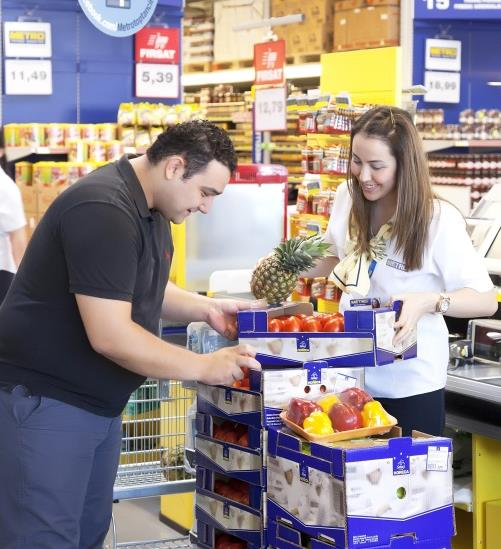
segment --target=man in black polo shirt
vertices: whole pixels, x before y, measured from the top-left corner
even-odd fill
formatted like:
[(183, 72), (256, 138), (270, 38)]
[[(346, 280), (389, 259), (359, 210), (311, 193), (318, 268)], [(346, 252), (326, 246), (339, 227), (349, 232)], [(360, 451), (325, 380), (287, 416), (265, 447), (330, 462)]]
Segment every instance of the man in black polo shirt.
[(237, 162), (233, 147), (226, 133), (208, 122), (188, 122), (166, 130), (144, 155), (131, 159), (124, 157), (87, 175), (56, 199), (40, 222), (0, 312), (0, 549), (65, 549), (101, 547), (111, 518), (112, 496), (121, 443), (120, 414), (133, 390), (148, 377), (204, 381), (209, 384), (230, 383), (242, 377), (241, 366), (259, 368), (252, 349), (244, 344), (201, 356), (164, 342), (158, 336), (159, 318), (180, 321), (204, 320), (226, 336), (235, 337), (235, 313), (244, 303), (211, 299), (184, 291), (167, 282), (173, 249), (169, 222), (180, 223), (193, 212), (207, 213), (215, 196), (222, 193)]

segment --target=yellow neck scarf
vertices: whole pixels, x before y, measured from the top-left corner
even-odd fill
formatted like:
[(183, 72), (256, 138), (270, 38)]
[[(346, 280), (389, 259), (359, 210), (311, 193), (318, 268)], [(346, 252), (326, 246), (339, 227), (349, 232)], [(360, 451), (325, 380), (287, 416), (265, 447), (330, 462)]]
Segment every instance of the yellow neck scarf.
[(347, 232), (346, 249), (346, 256), (338, 263), (329, 277), (343, 292), (350, 293), (356, 293), (366, 297), (370, 288), (370, 277), (375, 266), (372, 262), (380, 261), (386, 256), (386, 243), (391, 237), (393, 223), (389, 222), (382, 225), (378, 232), (369, 242), (369, 254), (361, 254), (357, 246), (357, 239), (355, 233), (352, 241), (349, 237), (349, 231)]

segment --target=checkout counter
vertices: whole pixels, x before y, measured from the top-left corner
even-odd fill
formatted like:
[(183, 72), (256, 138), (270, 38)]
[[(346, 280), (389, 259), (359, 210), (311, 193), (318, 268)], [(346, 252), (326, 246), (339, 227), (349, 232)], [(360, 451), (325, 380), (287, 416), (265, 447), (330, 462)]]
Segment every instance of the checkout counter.
[[(455, 440), (455, 490), (457, 535), (453, 542), (453, 549), (498, 549), (501, 545), (501, 317), (499, 310), (493, 319), (474, 319), (463, 325), (466, 329), (465, 340), (452, 341), (446, 388), (446, 425)], [(474, 245), (485, 262), (494, 283), (501, 290), (501, 185), (496, 185), (485, 196), (473, 211), (471, 217), (467, 219), (468, 227)], [(451, 319), (450, 332), (458, 331), (457, 319)]]

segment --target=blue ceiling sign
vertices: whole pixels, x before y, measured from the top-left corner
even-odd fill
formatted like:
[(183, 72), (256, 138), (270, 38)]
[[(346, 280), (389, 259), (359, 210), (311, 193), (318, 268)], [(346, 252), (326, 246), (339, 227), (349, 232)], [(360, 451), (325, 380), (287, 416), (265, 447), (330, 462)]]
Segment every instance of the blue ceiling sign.
[(78, 0), (81, 7), (85, 14), (92, 24), (102, 32), (111, 36), (120, 37), (124, 37), (132, 35), (145, 26), (151, 18), (155, 10), (157, 4), (157, 0)]
[(497, 2), (486, 0), (415, 0), (415, 10), (414, 19), (421, 19), (464, 20), (484, 20), (501, 19), (501, 1)]

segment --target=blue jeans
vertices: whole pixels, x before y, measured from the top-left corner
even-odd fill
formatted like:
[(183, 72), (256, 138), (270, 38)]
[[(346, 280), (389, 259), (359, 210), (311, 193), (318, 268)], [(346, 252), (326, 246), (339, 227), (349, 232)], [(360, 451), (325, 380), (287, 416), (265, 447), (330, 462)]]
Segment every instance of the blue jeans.
[(19, 385), (13, 387), (0, 389), (0, 549), (100, 549), (110, 525), (113, 497), (113, 487), (118, 465), (121, 443), (121, 418), (102, 417), (70, 405), (49, 398), (31, 395), (26, 387)]

